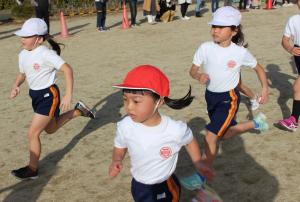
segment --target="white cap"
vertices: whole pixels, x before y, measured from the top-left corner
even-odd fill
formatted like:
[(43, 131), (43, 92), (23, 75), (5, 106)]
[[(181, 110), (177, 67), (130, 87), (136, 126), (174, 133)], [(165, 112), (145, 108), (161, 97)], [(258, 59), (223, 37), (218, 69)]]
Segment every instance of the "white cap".
[(216, 11), (213, 15), (213, 20), (208, 23), (209, 25), (224, 26), (236, 26), (240, 25), (241, 19), (241, 13), (236, 9), (230, 6), (226, 6), (218, 9)]
[(44, 20), (43, 20), (39, 18), (30, 18), (24, 23), (21, 29), (15, 32), (15, 35), (22, 37), (28, 37), (38, 35), (40, 36), (45, 35), (49, 32), (48, 31), (47, 25)]

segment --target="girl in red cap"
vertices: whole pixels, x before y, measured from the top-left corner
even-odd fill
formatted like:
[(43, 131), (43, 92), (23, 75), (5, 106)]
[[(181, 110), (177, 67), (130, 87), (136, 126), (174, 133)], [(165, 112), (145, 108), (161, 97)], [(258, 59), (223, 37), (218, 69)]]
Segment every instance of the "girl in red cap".
[(180, 121), (176, 121), (167, 116), (161, 114), (157, 111), (164, 103), (168, 106), (174, 109), (181, 109), (189, 105), (193, 99), (190, 89), (187, 95), (179, 99), (169, 99), (169, 80), (158, 68), (148, 65), (143, 65), (135, 68), (128, 73), (122, 84), (116, 85), (114, 87), (122, 89), (125, 110), (127, 115), (124, 119), (117, 123), (117, 131), (114, 143), (112, 162), (109, 168), (109, 175), (113, 177), (117, 176), (122, 168), (122, 161), (128, 150), (131, 161), (131, 172), (133, 177), (131, 187), (132, 195), (135, 202), (179, 201), (180, 195), (180, 185), (174, 173), (180, 148), (184, 145), (198, 172), (210, 179), (213, 175), (212, 170), (201, 161), (201, 155), (199, 146), (190, 129), (187, 124)]
[[(44, 20), (37, 18), (31, 18), (24, 23), (21, 30), (18, 30), (15, 34), (21, 37), (21, 41), (23, 50), (19, 54), (19, 72), (11, 89), (10, 98), (15, 98), (20, 92), (20, 87), (25, 80), (26, 79), (30, 89), (29, 94), (32, 100), (32, 106), (34, 113), (32, 120), (27, 133), (29, 141), (30, 158), (29, 163), (27, 166), (14, 170), (10, 173), (20, 180), (34, 179), (38, 178), (38, 163), (41, 152), (40, 134), (44, 131), (50, 134), (55, 132), (66, 123), (75, 117), (82, 116), (94, 118), (93, 112), (82, 102), (78, 102), (73, 110), (69, 110), (71, 105), (73, 90), (73, 73), (72, 69), (60, 56), (60, 46), (49, 37), (46, 24)], [(65, 94), (61, 100), (58, 86), (55, 84), (56, 78), (56, 73), (59, 69), (64, 74), (65, 82)], [(51, 50), (42, 44), (46, 39), (54, 50)], [(66, 112), (60, 116), (60, 110), (65, 111)]]

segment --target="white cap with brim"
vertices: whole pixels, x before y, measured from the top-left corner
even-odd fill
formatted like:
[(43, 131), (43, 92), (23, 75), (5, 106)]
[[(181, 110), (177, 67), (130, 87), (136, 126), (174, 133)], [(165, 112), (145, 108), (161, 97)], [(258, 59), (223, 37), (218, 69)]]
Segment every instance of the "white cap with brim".
[(45, 21), (39, 18), (31, 18), (26, 21), (25, 22), (20, 30), (16, 31), (14, 34), (21, 37), (28, 37), (37, 35), (40, 36), (46, 35), (48, 32), (47, 23), (46, 25)]
[(236, 9), (230, 6), (226, 6), (218, 9), (216, 11), (213, 15), (213, 20), (208, 23), (209, 25), (224, 26), (236, 26), (240, 25), (241, 19), (241, 13)]

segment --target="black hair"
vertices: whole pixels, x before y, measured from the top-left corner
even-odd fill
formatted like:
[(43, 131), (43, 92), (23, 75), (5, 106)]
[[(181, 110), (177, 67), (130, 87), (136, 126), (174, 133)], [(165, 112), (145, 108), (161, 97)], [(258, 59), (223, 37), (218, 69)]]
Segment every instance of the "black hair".
[[(173, 109), (174, 109), (178, 110), (186, 107), (190, 105), (194, 98), (194, 96), (191, 96), (191, 86), (189, 86), (189, 90), (187, 94), (183, 97), (178, 99), (172, 99), (168, 97), (164, 97), (164, 101), (166, 104), (168, 106)], [(128, 93), (139, 94), (144, 95), (145, 93), (146, 92), (150, 94), (153, 98), (155, 101), (160, 99), (160, 96), (156, 93), (153, 92), (149, 90), (139, 89), (123, 89), (123, 93)]]
[(231, 30), (233, 31), (237, 31), (237, 34), (234, 36), (233, 36), (231, 41), (239, 46), (242, 46), (246, 48), (248, 47), (248, 43), (244, 44), (245, 42), (244, 33), (242, 31), (242, 25), (237, 25), (239, 26), (230, 26)]
[(44, 41), (46, 40), (50, 45), (55, 52), (59, 55), (61, 54), (61, 50), (60, 45), (64, 45), (63, 46), (65, 45), (61, 43), (58, 43), (54, 40), (52, 39), (52, 35), (51, 37), (48, 33), (47, 35), (42, 36)]

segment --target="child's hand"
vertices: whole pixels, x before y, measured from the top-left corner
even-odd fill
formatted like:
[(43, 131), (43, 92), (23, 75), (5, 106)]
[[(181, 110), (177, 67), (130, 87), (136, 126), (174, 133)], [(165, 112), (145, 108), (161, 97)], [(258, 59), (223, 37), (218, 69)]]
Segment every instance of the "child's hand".
[(202, 73), (200, 73), (198, 78), (197, 79), (200, 83), (204, 85), (205, 84), (209, 81), (209, 78), (208, 74)]
[(13, 87), (11, 91), (10, 96), (11, 99), (16, 97), (20, 92), (20, 88), (18, 87)]
[(120, 172), (123, 166), (122, 163), (122, 161), (113, 161), (110, 166), (109, 169), (109, 176), (113, 178), (117, 176)]
[(258, 100), (260, 104), (264, 104), (268, 102), (268, 96), (269, 92), (268, 94), (268, 89), (263, 88), (260, 96), (260, 99)]
[(300, 56), (300, 48), (298, 47), (293, 47), (290, 52), (292, 55), (296, 56)]
[(69, 110), (71, 108), (72, 96), (65, 95), (65, 97), (64, 95), (61, 101), (60, 108), (60, 110), (63, 112)]
[(196, 165), (195, 165), (198, 172), (208, 180), (209, 180), (209, 181), (213, 179), (214, 175), (215, 175), (213, 169), (209, 166), (203, 161), (199, 161), (201, 162), (199, 163)]

